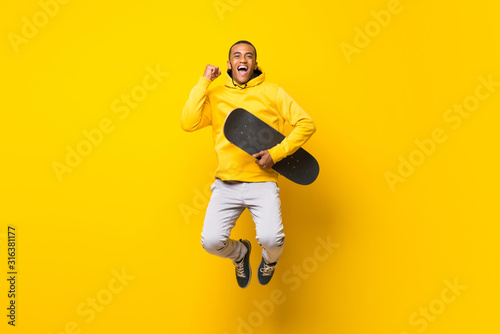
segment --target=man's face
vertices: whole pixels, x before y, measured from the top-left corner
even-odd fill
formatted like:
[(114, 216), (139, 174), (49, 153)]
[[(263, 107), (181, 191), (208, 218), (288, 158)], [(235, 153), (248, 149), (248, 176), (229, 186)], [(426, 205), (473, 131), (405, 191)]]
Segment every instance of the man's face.
[(227, 63), (228, 68), (232, 70), (232, 76), (235, 82), (239, 85), (241, 85), (247, 82), (253, 78), (254, 70), (258, 69), (257, 68), (257, 63), (255, 60), (255, 49), (250, 45), (242, 43), (232, 46), (230, 57), (230, 59)]

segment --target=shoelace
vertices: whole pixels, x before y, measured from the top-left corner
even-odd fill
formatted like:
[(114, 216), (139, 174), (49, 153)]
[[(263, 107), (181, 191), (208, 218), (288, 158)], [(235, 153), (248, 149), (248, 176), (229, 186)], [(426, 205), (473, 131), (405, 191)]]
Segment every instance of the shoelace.
[(242, 262), (238, 264), (236, 264), (236, 275), (239, 277), (244, 277), (242, 278), (246, 277), (244, 271), (244, 261), (240, 261)]
[(264, 262), (264, 267), (260, 269), (260, 270), (264, 277), (265, 276), (271, 276), (273, 273), (275, 269), (275, 266), (270, 266), (265, 263)]

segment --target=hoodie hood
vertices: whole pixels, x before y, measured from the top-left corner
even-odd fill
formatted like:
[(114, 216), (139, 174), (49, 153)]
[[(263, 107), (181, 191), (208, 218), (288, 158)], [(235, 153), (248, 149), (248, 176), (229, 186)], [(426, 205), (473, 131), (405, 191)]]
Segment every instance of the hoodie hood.
[(259, 65), (256, 70), (254, 70), (253, 78), (246, 83), (240, 86), (237, 85), (233, 80), (231, 71), (229, 68), (226, 72), (226, 79), (225, 86), (229, 88), (238, 89), (243, 89), (259, 85), (260, 84), (265, 81), (265, 74), (263, 70)]

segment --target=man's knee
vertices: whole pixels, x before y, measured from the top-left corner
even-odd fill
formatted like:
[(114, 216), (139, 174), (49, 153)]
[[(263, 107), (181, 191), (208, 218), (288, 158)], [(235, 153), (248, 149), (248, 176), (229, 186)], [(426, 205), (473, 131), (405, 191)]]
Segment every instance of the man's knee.
[(258, 237), (258, 241), (260, 245), (266, 249), (277, 249), (283, 247), (285, 238), (283, 234), (279, 235), (270, 235), (262, 236)]
[(225, 238), (221, 236), (215, 236), (205, 235), (207, 236), (202, 236), (201, 243), (203, 248), (208, 252), (212, 254), (215, 254), (223, 250), (227, 245), (227, 238)]

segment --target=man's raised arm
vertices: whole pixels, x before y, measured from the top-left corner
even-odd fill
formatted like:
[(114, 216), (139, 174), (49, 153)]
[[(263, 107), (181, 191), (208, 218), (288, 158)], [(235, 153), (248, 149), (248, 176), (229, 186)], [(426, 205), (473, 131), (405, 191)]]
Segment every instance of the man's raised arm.
[(183, 130), (191, 132), (202, 128), (211, 124), (211, 106), (207, 94), (208, 88), (212, 81), (216, 79), (221, 73), (219, 68), (208, 64), (203, 75), (199, 80), (196, 86), (192, 89), (188, 99), (184, 107), (181, 117), (181, 127)]

